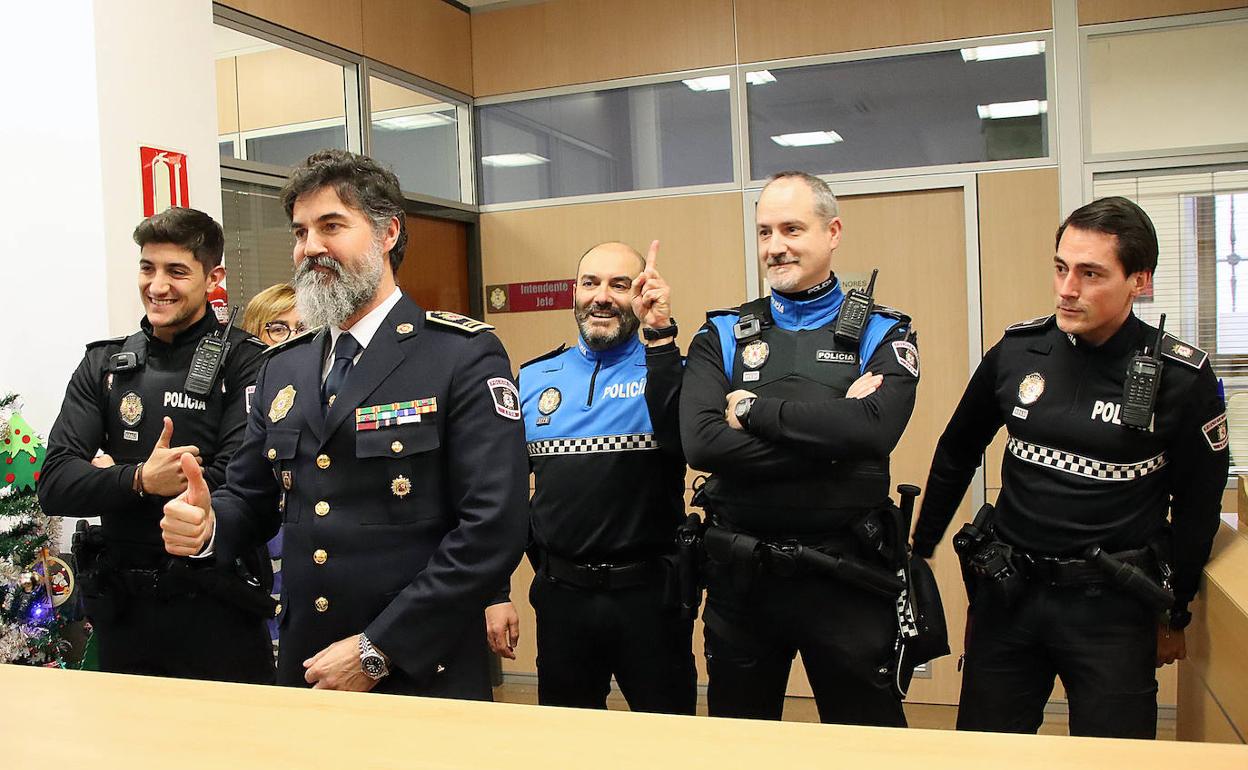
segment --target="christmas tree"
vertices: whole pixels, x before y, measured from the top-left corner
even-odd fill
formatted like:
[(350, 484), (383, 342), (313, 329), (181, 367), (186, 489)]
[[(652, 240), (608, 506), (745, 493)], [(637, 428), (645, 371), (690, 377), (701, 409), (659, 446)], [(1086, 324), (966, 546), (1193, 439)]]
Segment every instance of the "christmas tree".
[(70, 646), (63, 636), (67, 621), (56, 608), (67, 600), (73, 588), (73, 576), (67, 564), (54, 556), (59, 537), (59, 520), (44, 516), (34, 492), (46, 452), (45, 444), (22, 417), (16, 395), (0, 396), (0, 663), (63, 666)]

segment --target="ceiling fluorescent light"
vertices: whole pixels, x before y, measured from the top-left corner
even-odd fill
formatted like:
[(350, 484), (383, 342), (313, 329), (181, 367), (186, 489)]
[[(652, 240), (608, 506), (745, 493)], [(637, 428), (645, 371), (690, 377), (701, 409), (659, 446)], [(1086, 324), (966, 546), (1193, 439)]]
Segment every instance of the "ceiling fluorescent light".
[(394, 117), (379, 119), (374, 122), (374, 127), (389, 130), (402, 130), (417, 129), (451, 124), (455, 121), (449, 116), (437, 113), (420, 114)]
[(746, 73), (746, 80), (749, 85), (761, 85), (776, 82), (775, 76), (767, 70), (753, 71)]
[(729, 89), (731, 84), (731, 79), (729, 75), (725, 74), (683, 80), (682, 82), (693, 91), (699, 92), (720, 91)]
[(994, 103), (986, 105), (977, 105), (978, 116), (982, 119), (999, 119), (1035, 116), (1047, 112), (1047, 100), (1026, 100), (1017, 102), (1001, 103)]
[(844, 140), (836, 131), (824, 131), (792, 133), (770, 136), (771, 140), (778, 145), (785, 147), (801, 147), (832, 144), (841, 142)]
[(530, 166), (548, 163), (549, 159), (533, 153), (505, 153), (507, 154), (489, 155), (481, 157), (482, 164), (486, 166), (509, 168)]
[(978, 61), (987, 61), (1036, 55), (1041, 54), (1045, 51), (1045, 41), (1027, 41), (1026, 42), (968, 48), (961, 49), (961, 56), (965, 62)]

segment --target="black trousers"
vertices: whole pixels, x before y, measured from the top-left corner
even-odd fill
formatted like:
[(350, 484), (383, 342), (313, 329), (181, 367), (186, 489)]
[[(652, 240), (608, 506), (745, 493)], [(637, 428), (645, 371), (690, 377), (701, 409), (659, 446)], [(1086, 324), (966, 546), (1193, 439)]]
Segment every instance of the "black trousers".
[(674, 607), (667, 606), (662, 583), (608, 591), (583, 589), (549, 578), (539, 571), (530, 589), (530, 601), (536, 612), (538, 698), (541, 705), (604, 709), (613, 674), (632, 711), (693, 715), (696, 707), (696, 672), (692, 649), (692, 621), (681, 618)]
[(892, 687), (894, 644), (898, 630), (894, 601), (825, 577), (807, 574), (784, 578), (769, 574), (757, 575), (748, 590), (740, 593), (718, 566), (710, 574), (706, 609), (704, 613), (706, 655), (709, 677), (708, 702), (710, 716), (780, 720), (783, 714), (784, 697), (793, 659), (799, 651), (814, 694), (821, 722), (884, 726), (906, 726), (902, 704)]
[(155, 596), (139, 594), (120, 595), (111, 592), (87, 598), (87, 609), (97, 638), (101, 670), (108, 672), (262, 684), (273, 684), (275, 676), (272, 647), (264, 619), (244, 612), (215, 598), (196, 593), (164, 599)]
[(1157, 685), (1155, 677), (1156, 615), (1141, 602), (1109, 586), (1055, 587), (1032, 583), (1014, 608), (1006, 609), (985, 597), (976, 601), (968, 617), (969, 629), (957, 726), (961, 730), (1026, 733), (1037, 733), (1056, 677), (1060, 677), (1068, 696), (1071, 735), (1131, 738), (1154, 738), (1156, 733)]

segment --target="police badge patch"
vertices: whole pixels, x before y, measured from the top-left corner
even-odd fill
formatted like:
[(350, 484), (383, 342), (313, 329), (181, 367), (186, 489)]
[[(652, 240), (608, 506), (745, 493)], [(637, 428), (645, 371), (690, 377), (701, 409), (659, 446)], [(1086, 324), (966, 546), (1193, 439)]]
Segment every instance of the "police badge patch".
[(919, 377), (919, 362), (917, 350), (912, 343), (905, 341), (895, 341), (891, 344), (898, 363), (915, 377)]
[(519, 420), (521, 415), (519, 407), (519, 393), (515, 385), (507, 378), (496, 377), (489, 379), (486, 383), (492, 397), (496, 411), (499, 415), (512, 420)]
[(1020, 383), (1018, 387), (1018, 399), (1024, 405), (1030, 405), (1036, 402), (1041, 396), (1045, 389), (1045, 382), (1043, 377), (1038, 371), (1025, 376)]
[(144, 411), (142, 399), (135, 391), (129, 391), (123, 395), (119, 408), (119, 415), (122, 422), (125, 426), (133, 428), (141, 422)]
[(549, 415), (556, 411), (561, 404), (561, 393), (556, 387), (549, 387), (540, 394), (538, 402), (538, 409), (541, 415)]
[(1229, 443), (1229, 433), (1227, 424), (1227, 414), (1223, 413), (1206, 423), (1202, 428), (1203, 434), (1211, 449), (1215, 452), (1225, 450)]
[(742, 359), (745, 366), (751, 369), (756, 369), (762, 366), (767, 360), (769, 353), (769, 345), (765, 342), (760, 340), (756, 340), (746, 345), (742, 350)]

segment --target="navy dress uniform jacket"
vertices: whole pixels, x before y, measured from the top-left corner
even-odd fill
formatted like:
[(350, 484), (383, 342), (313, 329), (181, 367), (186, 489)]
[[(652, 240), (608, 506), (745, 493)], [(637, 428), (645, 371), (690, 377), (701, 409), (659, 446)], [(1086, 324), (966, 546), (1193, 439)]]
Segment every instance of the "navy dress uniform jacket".
[[(213, 493), (217, 558), (231, 559), (233, 550), (269, 540), (284, 522), (283, 588), (278, 613), (280, 636), (278, 684), (303, 684), (303, 661), (332, 643), (363, 631), (391, 660), (391, 674), (378, 687), (379, 691), (489, 699), (482, 612), (486, 602), (517, 565), (526, 539), (528, 470), (518, 399), (505, 350), (486, 325), (453, 314), (427, 313), (405, 296), (394, 307), (356, 363), (335, 402), (324, 417), (320, 398), (321, 374), (330, 336), (325, 329), (275, 348), (259, 376), (244, 442), (228, 469), (226, 486)], [(398, 405), (398, 417), (369, 415), (368, 407)]]

